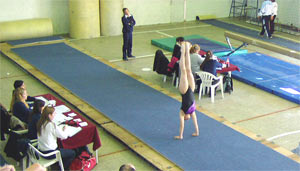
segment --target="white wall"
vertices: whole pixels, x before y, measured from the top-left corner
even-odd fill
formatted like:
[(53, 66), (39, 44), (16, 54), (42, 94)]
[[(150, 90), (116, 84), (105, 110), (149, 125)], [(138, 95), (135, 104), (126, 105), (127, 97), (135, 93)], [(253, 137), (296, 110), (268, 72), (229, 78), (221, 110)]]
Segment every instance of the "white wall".
[[(291, 25), (292, 24), (297, 27), (300, 28), (300, 0), (276, 0), (276, 1), (278, 4), (278, 13), (277, 18), (279, 23), (287, 25)], [(256, 6), (257, 1), (255, 0), (248, 0), (249, 4), (252, 6)], [(260, 10), (262, 4), (264, 0), (259, 0), (259, 4), (258, 7)]]
[(123, 7), (124, 7), (128, 8), (134, 17), (137, 23), (137, 25), (146, 25), (164, 23), (169, 23), (170, 21), (170, 0), (124, 0)]
[(279, 23), (286, 24), (286, 25), (290, 25), (292, 24), (297, 27), (300, 28), (300, 0), (276, 0), (276, 1), (278, 4), (278, 15)]
[[(44, 17), (52, 19), (54, 27), (54, 33), (57, 34), (69, 33), (69, 17), (68, 0), (0, 0), (0, 22), (34, 18), (42, 18)], [(123, 0), (123, 6), (129, 8), (136, 20), (138, 25), (148, 25), (164, 23), (179, 22), (183, 22), (183, 6), (184, 0)], [(220, 18), (228, 16), (232, 0), (187, 0), (187, 21), (195, 20), (196, 15), (215, 15)], [(300, 0), (277, 0), (279, 7), (278, 14), (279, 22), (288, 25), (292, 24), (300, 28)], [(256, 3), (256, 0), (249, 0), (247, 1)], [(262, 0), (259, 0), (259, 7), (261, 4)]]
[(0, 22), (7, 21), (21, 20), (25, 19), (40, 18), (51, 18), (53, 23), (54, 30), (54, 34), (63, 34), (69, 32), (69, 17), (68, 0), (0, 0)]
[(195, 20), (195, 17), (198, 15), (214, 15), (218, 18), (228, 17), (231, 3), (231, 0), (187, 0), (187, 19), (188, 21)]
[[(132, 13), (137, 21), (137, 25), (147, 25), (165, 23), (176, 22), (180, 22), (184, 21), (184, 0), (124, 0), (123, 6), (129, 8)], [(231, 2), (231, 0), (186, 0), (187, 4), (187, 21), (195, 20), (196, 15), (211, 15), (213, 14), (220, 18), (228, 16)]]

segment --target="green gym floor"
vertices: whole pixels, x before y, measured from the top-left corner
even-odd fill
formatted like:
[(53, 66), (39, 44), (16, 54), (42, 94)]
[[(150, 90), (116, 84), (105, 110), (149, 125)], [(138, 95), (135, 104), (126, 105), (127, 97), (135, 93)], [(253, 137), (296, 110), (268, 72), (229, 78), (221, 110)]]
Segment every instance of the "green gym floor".
[[(214, 103), (210, 103), (210, 97), (206, 96), (201, 99), (201, 101), (197, 100), (197, 105), (201, 108), (224, 118), (229, 121), (266, 139), (278, 136), (278, 138), (271, 140), (276, 144), (289, 150), (295, 149), (300, 141), (300, 133), (290, 134), (287, 133), (300, 130), (300, 106), (296, 104), (236, 80), (234, 80), (234, 92), (231, 94), (225, 93), (225, 97), (223, 100), (218, 92)], [(150, 44), (152, 39), (182, 36), (196, 34), (221, 42), (226, 43), (224, 36), (224, 30), (204, 23), (194, 22), (167, 24), (135, 27), (133, 38), (133, 54), (137, 58), (125, 62), (121, 60), (122, 56), (122, 36), (101, 37), (93, 39), (75, 40), (69, 39), (73, 43), (95, 55), (106, 59), (122, 68), (142, 77), (144, 79), (162, 87), (173, 93), (178, 93), (178, 89), (171, 85), (171, 78), (167, 82), (163, 82), (163, 77), (152, 71), (155, 50), (160, 49)], [(137, 170), (155, 170), (152, 166), (126, 147), (116, 139), (99, 127), (99, 133), (101, 138), (102, 146), (99, 150), (99, 163), (94, 170), (118, 170), (119, 166), (125, 163), (131, 163), (135, 165)], [(31, 76), (7, 58), (1, 55), (0, 58), (0, 67), (1, 75), (0, 90), (1, 103), (8, 108), (10, 103), (14, 80), (24, 80), (27, 86), (28, 93), (32, 96), (49, 93), (57, 95)], [(260, 52), (289, 62), (295, 64), (300, 65), (300, 61), (295, 59), (257, 47), (249, 45), (247, 48), (249, 52)], [(230, 22), (250, 28), (259, 30), (261, 28), (246, 23), (242, 21), (225, 18), (223, 21)], [(274, 36), (279, 36), (298, 41), (300, 37), (276, 32)], [(15, 161), (7, 157), (3, 152), (5, 142), (1, 142), (1, 153), (9, 163), (16, 165)], [(242, 43), (236, 41), (232, 41), (233, 46), (238, 46)], [(171, 53), (164, 51), (169, 58)], [(198, 94), (195, 98), (198, 99)]]

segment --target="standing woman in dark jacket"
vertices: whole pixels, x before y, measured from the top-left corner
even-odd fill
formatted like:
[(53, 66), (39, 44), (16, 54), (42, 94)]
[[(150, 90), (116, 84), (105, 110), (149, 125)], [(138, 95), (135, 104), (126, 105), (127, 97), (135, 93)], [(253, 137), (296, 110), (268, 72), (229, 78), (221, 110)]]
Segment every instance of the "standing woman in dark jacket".
[(27, 105), (26, 101), (28, 94), (27, 96), (27, 91), (25, 89), (21, 88), (18, 88), (14, 90), (13, 95), (11, 102), (11, 110), (13, 114), (14, 115), (23, 122), (28, 123), (28, 119), (29, 113), (32, 111), (29, 108), (28, 103)]
[(37, 99), (37, 101), (36, 99), (33, 106), (33, 110), (30, 114), (28, 120), (28, 138), (32, 140), (33, 139), (37, 139), (37, 124), (41, 116), (41, 114), (44, 108), (45, 102), (41, 100)]
[(134, 27), (136, 23), (133, 17), (130, 13), (128, 9), (127, 8), (123, 8), (124, 17), (123, 15), (122, 19), (123, 29), (122, 28), (123, 36), (123, 60), (126, 61), (129, 59), (126, 57), (133, 58), (135, 57), (132, 54), (132, 37), (133, 27)]

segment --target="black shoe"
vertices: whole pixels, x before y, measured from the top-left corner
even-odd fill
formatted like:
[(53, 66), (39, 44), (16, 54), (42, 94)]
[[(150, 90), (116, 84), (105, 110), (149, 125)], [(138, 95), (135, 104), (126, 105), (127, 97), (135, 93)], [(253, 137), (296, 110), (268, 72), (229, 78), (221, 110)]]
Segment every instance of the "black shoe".
[(128, 61), (128, 58), (123, 58), (123, 61)]
[(131, 55), (129, 55), (128, 58), (135, 58), (135, 56)]

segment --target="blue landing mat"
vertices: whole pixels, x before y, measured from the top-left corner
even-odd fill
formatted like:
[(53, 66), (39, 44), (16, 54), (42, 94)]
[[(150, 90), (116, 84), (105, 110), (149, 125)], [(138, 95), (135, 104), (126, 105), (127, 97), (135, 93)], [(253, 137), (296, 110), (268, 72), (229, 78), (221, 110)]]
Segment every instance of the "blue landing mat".
[[(210, 50), (214, 52), (214, 55), (218, 56), (218, 57), (226, 55), (230, 53), (231, 51), (228, 45), (227, 45), (223, 43), (212, 40), (209, 39), (199, 35), (187, 35), (189, 36), (184, 36), (185, 40), (191, 41), (192, 44), (197, 44), (201, 46), (201, 50), (205, 51), (205, 52)], [(151, 40), (151, 44), (152, 44), (161, 48), (172, 52), (175, 44), (176, 42), (176, 38), (174, 37), (170, 37), (172, 38), (153, 39)], [(245, 49), (238, 49), (233, 55), (239, 54), (243, 54), (249, 52)]]
[(34, 43), (48, 41), (58, 40), (62, 40), (63, 38), (59, 36), (49, 36), (51, 37), (46, 37), (36, 38), (26, 39), (18, 40), (8, 41), (7, 43), (11, 45), (19, 45), (23, 44)]
[(219, 53), (226, 52), (228, 53), (232, 50), (229, 47), (221, 45), (222, 44), (216, 44), (216, 43), (206, 39), (202, 39), (202, 38), (200, 39), (191, 39), (187, 41), (190, 41), (193, 45), (195, 44), (199, 44), (197, 45), (201, 46), (201, 50), (205, 51), (206, 52), (210, 50), (214, 53)]
[(260, 32), (242, 27), (232, 24), (231, 24), (216, 20), (204, 20), (205, 23), (228, 30), (232, 31), (245, 35), (258, 39), (271, 43), (287, 48), (297, 51), (300, 51), (300, 43), (298, 43), (274, 36), (273, 37), (272, 39), (268, 39), (265, 37), (263, 38), (257, 35), (260, 33)]
[(259, 53), (251, 53), (247, 54), (241, 54), (230, 57), (230, 62), (240, 68), (241, 72), (233, 72), (232, 74), (233, 78), (237, 79), (264, 90), (286, 99), (295, 103), (300, 104), (300, 66), (294, 65), (290, 63)]
[(200, 137), (191, 137), (194, 128), (191, 120), (186, 122), (184, 137), (183, 141), (174, 140), (173, 136), (178, 134), (179, 128), (179, 114), (180, 102), (102, 63), (63, 43), (35, 46), (13, 49), (11, 50), (17, 54), (37, 68), (55, 80), (81, 98), (96, 108), (121, 126), (126, 129), (159, 152), (177, 164), (185, 170), (300, 170), (300, 164), (284, 156), (238, 132), (218, 122), (199, 112), (197, 112), (200, 133)]

